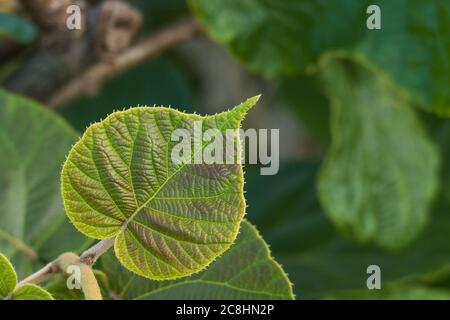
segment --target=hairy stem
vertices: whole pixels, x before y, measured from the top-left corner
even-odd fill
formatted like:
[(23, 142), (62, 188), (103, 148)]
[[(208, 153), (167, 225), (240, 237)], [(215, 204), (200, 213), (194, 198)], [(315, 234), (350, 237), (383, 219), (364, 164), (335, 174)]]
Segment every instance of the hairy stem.
[[(81, 74), (91, 66), (124, 51), (133, 43), (142, 21), (142, 14), (125, 0), (21, 0), (22, 10), (31, 18), (41, 31), (39, 40), (29, 46), (21, 59), (20, 64), (1, 81), (1, 85), (9, 90), (42, 102), (46, 100), (66, 84)], [(67, 9), (72, 4), (80, 6), (80, 24), (77, 28), (72, 30), (67, 27), (68, 16)], [(3, 47), (0, 42), (0, 55), (14, 58), (13, 51), (22, 51), (12, 48), (7, 48), (5, 53)]]
[(72, 253), (65, 253), (59, 257), (60, 263), (60, 269), (65, 273), (71, 273), (70, 267), (77, 267), (79, 271), (79, 279), (75, 280), (80, 282), (79, 283), (84, 294), (86, 300), (102, 300), (101, 291), (91, 266), (86, 264), (81, 261), (80, 257)]
[(60, 272), (60, 269), (58, 259), (57, 259), (52, 262), (48, 264), (44, 267), (31, 275), (27, 277), (18, 283), (17, 287), (19, 287), (23, 285), (28, 283), (32, 283), (36, 284), (46, 280), (47, 279), (52, 275), (56, 274)]
[(65, 253), (36, 272), (19, 282), (18, 287), (28, 283), (32, 283), (36, 284), (46, 280), (51, 276), (57, 274), (66, 273), (67, 267), (70, 265), (76, 265), (80, 267), (82, 277), (81, 282), (82, 289), (85, 294), (86, 299), (101, 299), (100, 291), (96, 280), (91, 268), (98, 258), (114, 245), (115, 237), (111, 238), (103, 239), (88, 249), (79, 257), (72, 253)]
[(114, 245), (115, 237), (111, 237), (113, 238), (104, 239), (100, 241), (85, 251), (83, 253), (80, 257), (80, 262), (81, 262), (87, 265), (92, 266), (101, 255)]

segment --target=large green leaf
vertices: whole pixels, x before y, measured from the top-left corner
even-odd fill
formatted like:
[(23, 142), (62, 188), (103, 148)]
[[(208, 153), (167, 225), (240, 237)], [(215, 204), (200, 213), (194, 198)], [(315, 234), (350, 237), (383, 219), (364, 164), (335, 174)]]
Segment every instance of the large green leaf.
[[(287, 0), (283, 1), (271, 0), (190, 0), (191, 7), (208, 32), (253, 70), (268, 76), (289, 75), (312, 70), (322, 53), (331, 49), (342, 49), (357, 55), (383, 70), (402, 87), (407, 94), (417, 99), (418, 105), (427, 110), (433, 110), (440, 114), (450, 115), (450, 95), (448, 88), (450, 77), (450, 2), (446, 0), (423, 1), (419, 0), (363, 0), (359, 1), (349, 0), (332, 1), (328, 0)], [(381, 30), (369, 30), (366, 26), (366, 9), (373, 4), (379, 5), (381, 9)]]
[(437, 150), (428, 138), (410, 105), (386, 79), (371, 69), (342, 57), (332, 56), (325, 59), (320, 71), (331, 103), (331, 121), (332, 143), (318, 182), (320, 200), (329, 216), (338, 227), (363, 242), (373, 242), (386, 248), (398, 248), (410, 242), (423, 228), (427, 220), (430, 202), (437, 188), (438, 158)]
[(441, 169), (440, 173), (441, 185), (442, 191), (450, 202), (450, 119), (444, 119), (436, 117), (432, 115), (426, 114), (421, 114), (424, 122), (427, 126), (431, 136), (438, 145), (440, 149), (441, 163)]
[[(430, 222), (418, 239), (399, 251), (387, 252), (370, 245), (361, 245), (344, 238), (337, 233), (321, 209), (313, 186), (320, 164), (299, 162), (288, 164), (281, 164), (279, 173), (274, 176), (260, 176), (259, 169), (246, 167), (246, 196), (248, 204), (248, 218), (257, 225), (266, 241), (270, 243), (272, 252), (276, 260), (282, 264), (294, 286), (298, 298), (309, 298), (332, 297), (343, 291), (350, 289), (359, 289), (366, 290), (367, 267), (374, 264), (380, 266), (381, 272), (382, 290), (389, 285), (401, 282), (419, 286), (419, 281), (439, 273), (443, 276), (450, 273), (450, 243), (449, 239), (450, 221), (450, 204), (441, 198), (432, 208), (433, 213)], [(364, 298), (361, 294), (353, 298)]]
[(34, 102), (24, 98), (0, 90), (0, 250), (15, 264), (20, 277), (30, 273), (42, 262), (53, 259), (62, 252), (76, 249), (85, 241), (84, 237), (71, 227), (69, 222), (65, 215), (60, 193), (60, 170), (66, 156), (77, 135), (63, 120)]
[(257, 231), (249, 222), (243, 220), (239, 235), (234, 245), (206, 270), (190, 277), (171, 281), (152, 281), (138, 276), (121, 267), (110, 253), (102, 258), (100, 267), (109, 275), (110, 285), (113, 297), (124, 299), (293, 299), (292, 287), (286, 275), (279, 264), (270, 256), (270, 252), (266, 244)]
[[(245, 114), (256, 102), (259, 97), (253, 97), (230, 111), (207, 117), (182, 113), (173, 109), (161, 107), (140, 107), (114, 113), (101, 122), (89, 127), (79, 142), (74, 146), (65, 163), (62, 174), (62, 191), (67, 214), (75, 226), (83, 233), (94, 238), (107, 238), (115, 236), (115, 252), (122, 264), (130, 270), (143, 276), (155, 279), (169, 279), (187, 275), (200, 271), (226, 250), (235, 240), (245, 209), (245, 200), (243, 196), (243, 173), (241, 164), (234, 159), (234, 164), (207, 164), (203, 160), (195, 164), (177, 163), (170, 158), (176, 143), (170, 139), (175, 129), (183, 129), (192, 137), (197, 134), (195, 129), (201, 124), (201, 132), (215, 128), (224, 134), (227, 129), (237, 130)], [(191, 156), (195, 157), (201, 153), (193, 140), (189, 144), (193, 150)], [(240, 157), (240, 144), (233, 137), (233, 149)], [(200, 141), (204, 146), (209, 143)]]
[(154, 0), (150, 1), (134, 0), (129, 0), (130, 4), (137, 8), (143, 15), (144, 19), (143, 18), (141, 30), (145, 33), (152, 32), (163, 26), (171, 23), (186, 16), (187, 5), (185, 0)]

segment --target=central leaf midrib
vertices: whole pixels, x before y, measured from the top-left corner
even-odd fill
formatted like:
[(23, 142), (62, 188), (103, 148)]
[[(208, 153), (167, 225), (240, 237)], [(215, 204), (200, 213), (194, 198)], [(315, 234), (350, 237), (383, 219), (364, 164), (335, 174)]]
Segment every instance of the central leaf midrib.
[(144, 228), (145, 229), (155, 232), (166, 238), (167, 238), (180, 242), (197, 245), (200, 246), (205, 246), (222, 245), (229, 244), (229, 242), (204, 242), (206, 243), (197, 242), (190, 240), (178, 238), (172, 235), (165, 233), (162, 231), (151, 227), (144, 224), (144, 223), (134, 220), (136, 221), (131, 221), (134, 223)]
[[(183, 163), (180, 167), (161, 184), (151, 197), (135, 210), (135, 211), (130, 217), (125, 220), (120, 229), (119, 233), (124, 231), (127, 227), (127, 226), (141, 210), (148, 206), (156, 197), (159, 193), (169, 182), (175, 176), (189, 163)], [(199, 152), (203, 152), (205, 146), (209, 144), (211, 142), (209, 141), (205, 142), (204, 140), (201, 149), (195, 153), (194, 152), (191, 156), (191, 160), (196, 158), (195, 157)], [(132, 186), (132, 187), (134, 191), (134, 184), (132, 183), (131, 182)], [(169, 148), (169, 144), (167, 142), (167, 148)], [(237, 146), (240, 146), (239, 142)], [(237, 152), (238, 155), (241, 152)], [(131, 160), (130, 162), (130, 167), (131, 165)], [(201, 119), (204, 120), (205, 118)]]
[(183, 164), (183, 165), (164, 181), (151, 197), (135, 210), (135, 211), (130, 217), (125, 220), (121, 228), (120, 227), (121, 231), (125, 230), (129, 222), (131, 222), (135, 216), (151, 202), (172, 178), (180, 172), (186, 165), (187, 164)]

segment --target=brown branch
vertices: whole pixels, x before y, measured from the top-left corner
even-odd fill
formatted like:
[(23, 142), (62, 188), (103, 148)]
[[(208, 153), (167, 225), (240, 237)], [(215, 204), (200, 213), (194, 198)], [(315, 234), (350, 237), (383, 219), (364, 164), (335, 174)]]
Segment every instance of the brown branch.
[[(142, 18), (140, 12), (123, 0), (105, 0), (92, 3), (81, 0), (23, 0), (25, 10), (43, 30), (41, 40), (33, 49), (29, 51), (17, 69), (2, 81), (2, 85), (9, 90), (32, 98), (39, 101), (44, 101), (72, 79), (78, 76), (88, 68), (111, 55), (119, 54), (128, 48), (140, 27)], [(80, 4), (79, 29), (68, 28), (66, 21), (69, 17), (66, 12), (67, 4)]]
[(159, 31), (145, 40), (107, 62), (101, 62), (89, 68), (84, 74), (70, 82), (49, 99), (46, 104), (52, 108), (56, 108), (73, 99), (84, 94), (91, 94), (97, 91), (103, 82), (127, 70), (148, 59), (156, 56), (162, 52), (180, 43), (190, 39), (201, 31), (199, 24), (192, 18), (190, 18)]
[(29, 16), (32, 21), (43, 31), (53, 33), (56, 31), (61, 31), (65, 27), (67, 15), (66, 14), (66, 10), (69, 5), (76, 4), (82, 7), (86, 4), (84, 0), (19, 0), (20, 4), (25, 14)]
[(79, 259), (81, 263), (83, 263), (89, 266), (92, 266), (100, 256), (110, 249), (114, 244), (115, 240), (115, 236), (111, 238), (103, 239), (87, 250), (83, 252)]
[(60, 268), (58, 259), (54, 260), (56, 261), (51, 262), (41, 269), (29, 276), (24, 279), (18, 283), (17, 288), (24, 285), (24, 284), (31, 283), (37, 284), (46, 280), (51, 276), (59, 273), (60, 272)]
[(115, 237), (111, 238), (103, 239), (88, 249), (79, 257), (77, 257), (74, 261), (73, 257), (76, 256), (72, 253), (64, 253), (61, 255), (59, 257), (31, 275), (19, 282), (18, 286), (28, 283), (32, 283), (36, 284), (46, 280), (51, 276), (60, 273), (66, 269), (67, 261), (66, 257), (70, 257), (70, 261), (72, 264), (76, 262), (91, 267), (96, 261), (100, 256), (106, 252), (114, 245)]

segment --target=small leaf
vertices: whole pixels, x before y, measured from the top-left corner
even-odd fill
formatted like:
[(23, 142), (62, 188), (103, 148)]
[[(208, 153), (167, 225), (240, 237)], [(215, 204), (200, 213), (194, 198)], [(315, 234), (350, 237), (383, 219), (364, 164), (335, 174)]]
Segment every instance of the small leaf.
[(37, 31), (32, 23), (25, 19), (21, 17), (9, 14), (0, 13), (0, 39), (3, 38), (11, 39), (17, 42), (22, 43), (28, 43), (34, 40), (37, 35)]
[(10, 262), (4, 255), (0, 253), (0, 299), (4, 299), (9, 296), (14, 289), (17, 283), (17, 277), (14, 269)]
[(403, 246), (416, 237), (426, 224), (430, 202), (437, 189), (438, 154), (435, 147), (426, 135), (407, 100), (381, 75), (361, 64), (355, 63), (343, 57), (331, 56), (325, 59), (321, 69), (321, 73), (331, 104), (331, 122), (332, 144), (322, 168), (318, 184), (319, 195), (326, 212), (339, 228), (363, 242), (373, 242), (387, 248), (397, 248)]
[(441, 162), (442, 163), (441, 168), (440, 176), (441, 180), (441, 191), (446, 198), (450, 201), (450, 119), (445, 119), (439, 118), (435, 116), (426, 114), (421, 114), (422, 118), (425, 122), (428, 128), (428, 130), (433, 139), (438, 145), (440, 150)]
[(236, 241), (230, 249), (225, 253), (206, 270), (190, 277), (171, 281), (151, 281), (132, 274), (118, 264), (111, 254), (103, 256), (101, 262), (101, 267), (109, 277), (113, 297), (123, 299), (217, 299), (293, 299), (292, 286), (280, 265), (270, 256), (270, 252), (266, 244), (257, 231), (249, 222), (242, 221), (240, 233)]
[[(79, 142), (74, 146), (65, 163), (62, 173), (62, 191), (67, 214), (79, 231), (93, 238), (106, 238), (116, 236), (115, 251), (118, 258), (124, 266), (140, 275), (154, 279), (170, 279), (188, 275), (200, 271), (226, 250), (235, 240), (245, 209), (245, 200), (243, 196), (243, 173), (241, 164), (207, 164), (203, 162), (196, 164), (177, 164), (171, 160), (172, 149), (177, 144), (170, 140), (174, 129), (184, 129), (194, 138), (194, 127), (202, 121), (202, 130), (216, 128), (223, 133), (227, 129), (237, 130), (245, 114), (257, 101), (256, 97), (248, 100), (230, 111), (207, 117), (183, 113), (164, 107), (140, 107), (114, 113), (101, 122), (89, 127)], [(235, 142), (235, 154), (240, 156), (240, 144)], [(192, 158), (201, 151), (193, 149)]]
[(17, 284), (17, 276), (13, 266), (10, 262), (4, 255), (0, 253), (0, 299), (25, 300), (52, 300), (51, 296), (48, 292), (41, 288), (33, 284), (25, 284), (16, 288)]
[(12, 300), (53, 300), (53, 298), (50, 293), (38, 286), (33, 284), (24, 284), (15, 290), (12, 295)]

